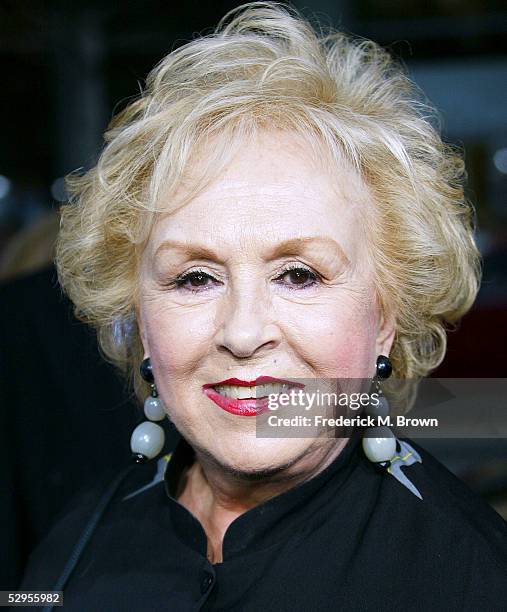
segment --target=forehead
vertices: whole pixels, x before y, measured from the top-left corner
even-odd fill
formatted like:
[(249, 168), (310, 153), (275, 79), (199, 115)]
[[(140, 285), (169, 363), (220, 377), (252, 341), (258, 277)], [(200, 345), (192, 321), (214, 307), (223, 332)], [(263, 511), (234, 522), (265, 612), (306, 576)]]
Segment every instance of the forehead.
[[(340, 244), (348, 257), (353, 259), (359, 256), (358, 251), (364, 242), (364, 225), (360, 219), (371, 202), (366, 186), (357, 172), (346, 163), (328, 165), (322, 150), (320, 158), (313, 148), (299, 136), (292, 133), (274, 131), (256, 135), (255, 139), (240, 144), (238, 151), (220, 174), (209, 183), (205, 189), (183, 206), (172, 211), (172, 204), (178, 200), (178, 192), (168, 197), (167, 212), (160, 213), (154, 224), (148, 247), (153, 254), (163, 240), (206, 243), (233, 252), (238, 248), (253, 249), (273, 246), (278, 242), (310, 236), (330, 237)], [(206, 151), (201, 151), (201, 159), (205, 158)], [(191, 179), (192, 167), (188, 173)]]

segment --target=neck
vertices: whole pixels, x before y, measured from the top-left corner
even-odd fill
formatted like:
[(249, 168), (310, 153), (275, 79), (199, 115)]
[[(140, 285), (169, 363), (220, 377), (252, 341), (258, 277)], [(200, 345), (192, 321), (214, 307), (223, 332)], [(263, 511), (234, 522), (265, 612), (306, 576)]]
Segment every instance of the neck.
[(339, 454), (347, 443), (347, 438), (330, 440), (306, 453), (302, 458), (277, 475), (260, 481), (252, 481), (236, 472), (228, 471), (208, 457), (197, 451), (195, 460), (181, 479), (177, 496), (178, 501), (184, 506), (199, 520), (205, 531), (208, 539), (208, 559), (214, 563), (222, 562), (222, 546), (223, 538), (230, 524), (243, 513), (271, 498), (282, 493), (315, 476), (326, 468)]

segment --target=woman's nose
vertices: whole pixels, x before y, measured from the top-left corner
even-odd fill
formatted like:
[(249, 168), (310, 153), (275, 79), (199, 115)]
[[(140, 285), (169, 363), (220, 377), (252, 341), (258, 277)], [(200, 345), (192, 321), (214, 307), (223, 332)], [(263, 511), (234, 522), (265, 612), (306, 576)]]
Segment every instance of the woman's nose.
[(243, 282), (241, 287), (237, 287), (224, 298), (223, 310), (220, 314), (221, 324), (218, 340), (219, 347), (225, 348), (238, 358), (257, 356), (260, 352), (274, 348), (280, 343), (280, 330), (273, 318), (274, 313), (269, 296), (265, 288), (261, 287), (259, 283), (246, 286)]

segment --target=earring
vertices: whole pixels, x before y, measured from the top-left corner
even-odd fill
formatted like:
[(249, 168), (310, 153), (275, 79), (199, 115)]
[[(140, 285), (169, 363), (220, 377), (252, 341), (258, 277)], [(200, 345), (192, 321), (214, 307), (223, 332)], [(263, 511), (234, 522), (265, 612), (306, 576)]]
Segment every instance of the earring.
[[(366, 429), (363, 435), (362, 444), (365, 454), (369, 460), (383, 467), (395, 457), (396, 453), (396, 438), (388, 426), (377, 426)], [(379, 397), (379, 403), (375, 406), (369, 405), (365, 411), (368, 416), (386, 418), (389, 414), (389, 403), (380, 386), (379, 380), (388, 378), (392, 372), (392, 364), (388, 357), (381, 355), (377, 357), (376, 366), (376, 376), (373, 381), (376, 387)]]
[[(411, 445), (404, 441), (398, 440), (388, 426), (379, 426), (366, 429), (362, 442), (363, 449), (368, 459), (391, 475), (401, 484), (422, 501), (423, 497), (420, 492), (401, 469), (416, 463), (423, 463), (420, 455)], [(379, 402), (377, 406), (368, 406), (365, 412), (368, 416), (387, 418), (390, 410), (389, 403), (380, 387), (379, 380), (388, 378), (392, 372), (392, 365), (388, 357), (381, 355), (377, 358), (376, 367), (376, 376), (374, 380), (379, 397)], [(397, 444), (401, 449), (397, 452)]]
[(150, 384), (151, 392), (144, 402), (144, 411), (145, 415), (149, 420), (143, 422), (134, 429), (131, 438), (131, 448), (135, 463), (143, 463), (157, 456), (163, 448), (165, 441), (165, 433), (162, 427), (152, 421), (162, 421), (167, 415), (164, 405), (158, 394), (154, 379), (150, 358), (148, 357), (142, 361), (140, 368), (140, 372), (143, 379)]

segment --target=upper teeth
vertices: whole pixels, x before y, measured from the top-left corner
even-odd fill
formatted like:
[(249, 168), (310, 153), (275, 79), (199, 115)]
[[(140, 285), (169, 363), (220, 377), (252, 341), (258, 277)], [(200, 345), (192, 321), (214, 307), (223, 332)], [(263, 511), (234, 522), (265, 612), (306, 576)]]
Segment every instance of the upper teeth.
[(269, 395), (288, 391), (290, 386), (289, 384), (274, 383), (276, 384), (263, 384), (249, 387), (230, 385), (219, 385), (214, 387), (215, 390), (222, 395), (230, 398), (241, 399), (249, 399), (247, 398), (258, 399)]

